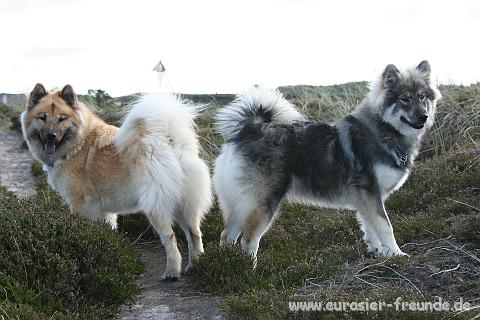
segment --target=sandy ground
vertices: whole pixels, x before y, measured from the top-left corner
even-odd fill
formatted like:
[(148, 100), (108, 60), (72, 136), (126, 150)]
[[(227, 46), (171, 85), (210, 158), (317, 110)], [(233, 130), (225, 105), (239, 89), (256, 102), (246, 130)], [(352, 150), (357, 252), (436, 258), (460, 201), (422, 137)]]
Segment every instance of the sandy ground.
[(169, 319), (173, 320), (202, 319), (224, 319), (219, 310), (220, 298), (208, 295), (195, 291), (189, 283), (183, 278), (175, 282), (164, 282), (160, 280), (164, 271), (166, 259), (164, 249), (160, 242), (152, 244), (142, 244), (137, 247), (141, 259), (145, 265), (145, 273), (138, 281), (140, 293), (135, 302), (129, 306), (123, 306), (118, 319), (125, 320), (132, 320), (136, 319), (145, 320), (156, 320)]
[(28, 149), (23, 146), (23, 139), (21, 133), (17, 131), (5, 129), (0, 131), (0, 184), (20, 197), (30, 196), (35, 194), (33, 187), (35, 179), (32, 173), (31, 167), (33, 159), (28, 150)]

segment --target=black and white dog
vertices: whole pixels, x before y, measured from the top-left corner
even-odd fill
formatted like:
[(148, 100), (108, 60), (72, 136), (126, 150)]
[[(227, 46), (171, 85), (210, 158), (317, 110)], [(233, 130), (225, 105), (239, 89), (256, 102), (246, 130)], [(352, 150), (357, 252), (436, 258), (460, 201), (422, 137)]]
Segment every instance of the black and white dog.
[(433, 124), (437, 101), (442, 97), (430, 78), (430, 64), (423, 60), (416, 68), (401, 71), (393, 65), (388, 65), (377, 81), (372, 82), (369, 94), (353, 113), (332, 124), (308, 121), (278, 92), (255, 87), (237, 97), (235, 101), (219, 111), (216, 117), (217, 130), (224, 135), (226, 142), (215, 164), (214, 184), (224, 219), (224, 229), (221, 236), (221, 244), (234, 244), (242, 233), (241, 243), (244, 250), (256, 257), (260, 239), (274, 219), (282, 199), (328, 207), (355, 209), (369, 251), (384, 256), (405, 255), (398, 246), (394, 236), (392, 227), (384, 207), (384, 202), (391, 193), (401, 187), (409, 175), (423, 135)]

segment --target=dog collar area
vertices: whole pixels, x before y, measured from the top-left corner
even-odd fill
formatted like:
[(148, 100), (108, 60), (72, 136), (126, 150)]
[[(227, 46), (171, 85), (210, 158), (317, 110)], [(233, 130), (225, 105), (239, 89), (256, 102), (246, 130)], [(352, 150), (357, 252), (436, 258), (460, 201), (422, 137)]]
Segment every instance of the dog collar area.
[(397, 155), (401, 165), (404, 166), (405, 166), (409, 163), (408, 162), (410, 156), (410, 153), (408, 152), (405, 154), (402, 153), (399, 148), (398, 145), (395, 145), (394, 148), (396, 155)]

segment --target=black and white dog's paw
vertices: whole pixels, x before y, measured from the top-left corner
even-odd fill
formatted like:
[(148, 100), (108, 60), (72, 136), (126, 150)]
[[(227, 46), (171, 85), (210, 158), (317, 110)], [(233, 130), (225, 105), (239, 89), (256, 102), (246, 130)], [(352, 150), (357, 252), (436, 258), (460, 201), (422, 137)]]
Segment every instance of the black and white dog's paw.
[(379, 240), (377, 239), (366, 239), (365, 242), (367, 246), (367, 250), (369, 253), (373, 253), (375, 255), (381, 255), (382, 251), (383, 251), (382, 246)]
[(393, 246), (389, 246), (383, 245), (380, 242), (376, 241), (377, 242), (369, 241), (371, 242), (367, 242), (367, 250), (369, 253), (373, 253), (374, 255), (384, 257), (403, 256), (410, 257), (407, 253), (403, 252), (397, 245)]
[(392, 246), (394, 247), (384, 246), (386, 245), (382, 246), (382, 250), (380, 254), (382, 256), (388, 257), (399, 256), (403, 256), (410, 257), (408, 254), (402, 251), (401, 250), (398, 246)]

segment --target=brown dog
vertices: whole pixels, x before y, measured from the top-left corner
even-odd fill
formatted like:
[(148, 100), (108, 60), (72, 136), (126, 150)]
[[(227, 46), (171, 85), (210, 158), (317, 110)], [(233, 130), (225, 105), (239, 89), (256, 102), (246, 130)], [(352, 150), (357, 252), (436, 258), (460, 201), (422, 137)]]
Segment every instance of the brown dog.
[(155, 94), (146, 95), (133, 105), (120, 128), (107, 124), (95, 115), (83, 104), (79, 102), (71, 86), (67, 85), (61, 91), (47, 92), (42, 84), (37, 84), (30, 95), (26, 111), (22, 115), (22, 127), (25, 139), (33, 156), (43, 163), (48, 175), (49, 183), (73, 209), (92, 219), (103, 219), (116, 229), (116, 214), (143, 211), (161, 238), (167, 252), (167, 265), (164, 279), (177, 279), (181, 269), (181, 259), (172, 225), (174, 221), (179, 223), (186, 235), (189, 251), (189, 265), (203, 250), (200, 227), (200, 221), (211, 205), (211, 192), (209, 171), (206, 165), (198, 156), (198, 144), (193, 122), (196, 108), (179, 100), (176, 96)]

